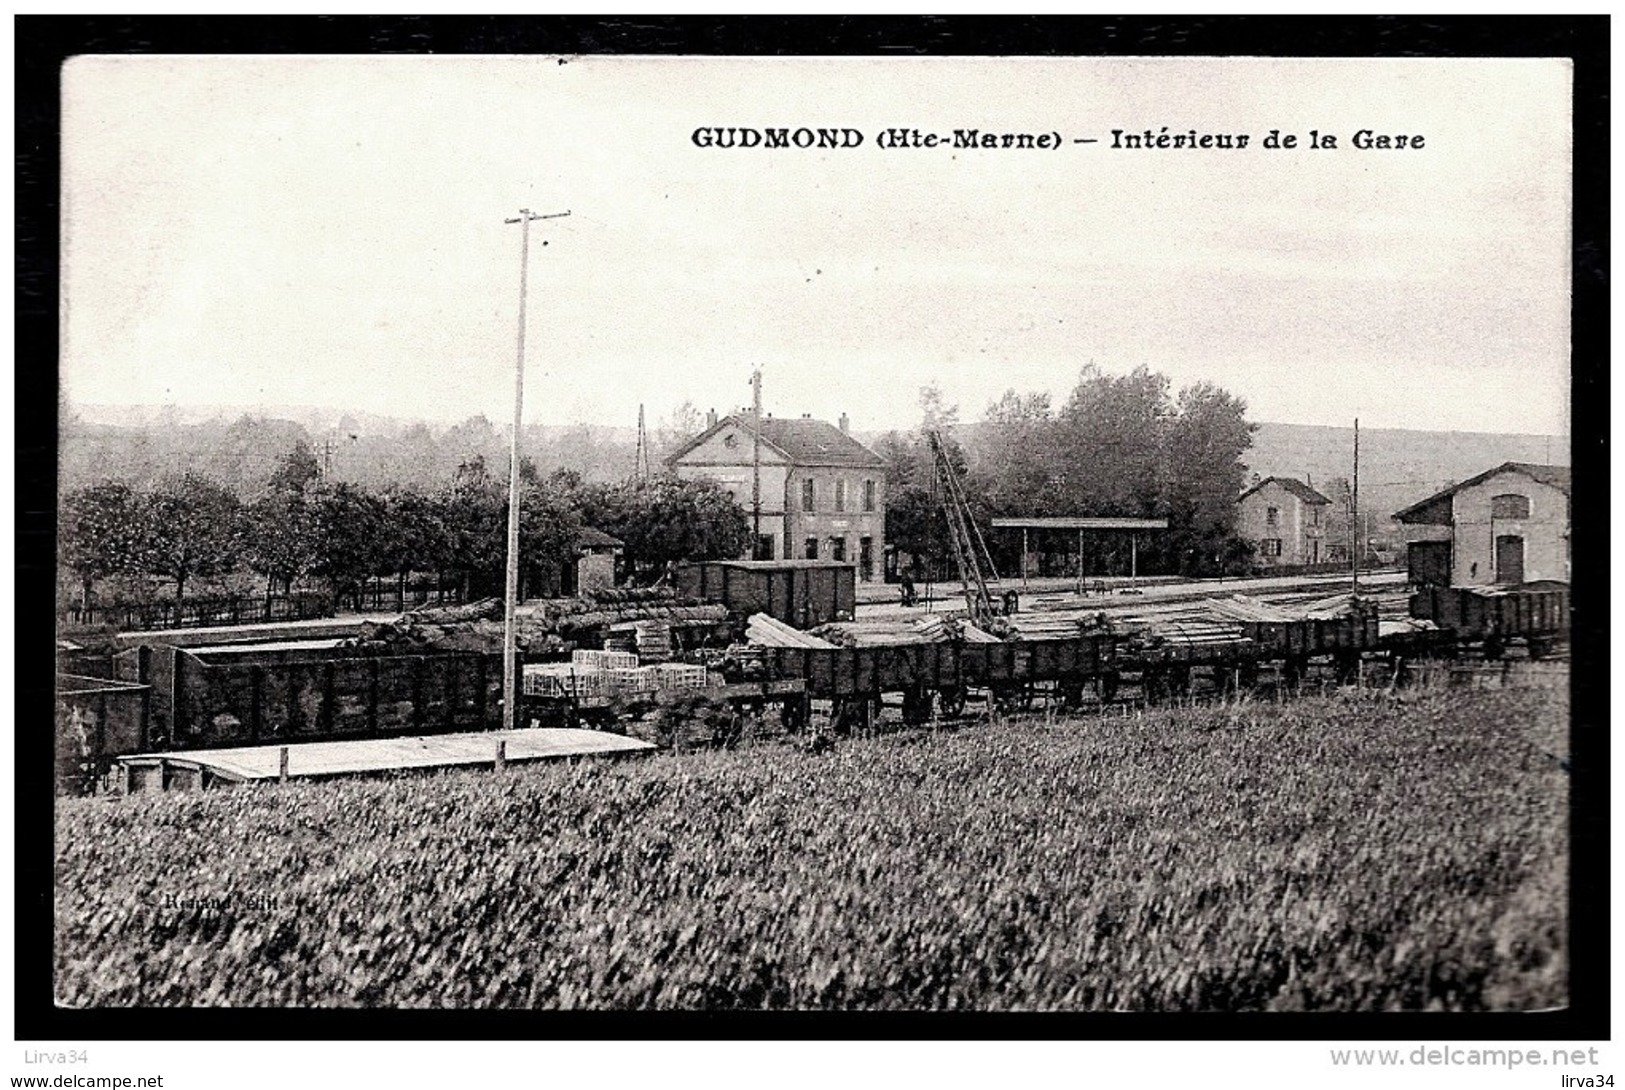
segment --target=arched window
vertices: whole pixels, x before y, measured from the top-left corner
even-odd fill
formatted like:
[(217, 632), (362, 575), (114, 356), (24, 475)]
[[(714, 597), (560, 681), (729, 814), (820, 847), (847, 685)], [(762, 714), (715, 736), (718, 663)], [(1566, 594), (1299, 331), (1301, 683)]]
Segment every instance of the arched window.
[(1498, 519), (1528, 519), (1530, 511), (1530, 505), (1527, 497), (1519, 494), (1505, 494), (1492, 497), (1492, 517)]

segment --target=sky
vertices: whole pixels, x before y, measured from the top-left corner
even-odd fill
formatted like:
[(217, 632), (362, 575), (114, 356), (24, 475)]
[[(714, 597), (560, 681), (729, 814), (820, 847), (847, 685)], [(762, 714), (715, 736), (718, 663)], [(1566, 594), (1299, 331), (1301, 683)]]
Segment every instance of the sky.
[[(764, 408), (781, 415), (850, 416), (855, 429), (905, 428), (919, 419), (919, 389), (932, 383), (971, 420), (1007, 389), (1049, 392), (1059, 405), (1089, 362), (1110, 373), (1146, 365), (1180, 385), (1211, 380), (1245, 399), (1255, 421), (1564, 435), (1569, 414), (1570, 66), (1563, 60), (1339, 60), (1094, 58), (88, 57), (72, 59), (63, 73), (63, 384), (70, 403), (85, 406), (313, 406), (451, 423), (478, 413), (511, 420), (520, 274), (519, 208), (572, 214), (530, 226), (525, 422), (634, 425), (640, 402), (655, 420), (683, 402), (724, 411), (748, 403), (750, 369), (762, 368)], [(697, 147), (700, 126), (857, 129), (862, 146), (836, 149)], [(1059, 133), (1056, 149), (879, 148), (886, 128)], [(1112, 130), (1159, 134), (1248, 133), (1246, 150), (1113, 148)], [(1424, 136), (1421, 149), (1356, 150), (1350, 139), (1359, 130)], [(1299, 137), (1299, 148), (1263, 148), (1270, 130)], [(1310, 130), (1337, 138), (1336, 150), (1308, 149)]]

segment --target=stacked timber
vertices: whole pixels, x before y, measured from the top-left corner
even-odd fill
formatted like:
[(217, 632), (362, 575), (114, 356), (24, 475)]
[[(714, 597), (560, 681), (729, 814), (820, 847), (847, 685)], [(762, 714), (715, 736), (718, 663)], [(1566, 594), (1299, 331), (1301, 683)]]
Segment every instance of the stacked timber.
[(1223, 619), (1254, 623), (1267, 622), (1280, 623), (1303, 619), (1303, 614), (1294, 612), (1280, 605), (1264, 602), (1246, 595), (1237, 594), (1227, 599), (1214, 598), (1203, 600), (1206, 611)]
[(989, 626), (990, 632), (1010, 638), (1028, 640), (1045, 640), (1066, 639), (1102, 632), (1111, 627), (1104, 614), (1093, 611), (1077, 611), (1036, 613), (1022, 612), (995, 619)]
[(976, 643), (999, 643), (1003, 642), (999, 637), (975, 625), (969, 623), (965, 623), (960, 626), (961, 637), (967, 642)]
[(1135, 641), (1142, 647), (1172, 661), (1210, 660), (1243, 650), (1253, 645), (1253, 641), (1245, 635), (1238, 624), (1209, 622), (1172, 621), (1156, 618), (1135, 636)]
[(491, 597), (460, 605), (424, 607), (404, 613), (400, 621), (412, 625), (448, 625), (498, 619), (504, 614), (504, 603), (500, 598)]
[(945, 642), (953, 638), (951, 626), (939, 617), (920, 622), (897, 620), (866, 620), (859, 622), (833, 622), (811, 630), (812, 634), (835, 646), (849, 647), (903, 646)]
[(764, 613), (755, 613), (747, 621), (747, 642), (761, 646), (830, 649), (837, 645), (809, 633), (798, 630)]

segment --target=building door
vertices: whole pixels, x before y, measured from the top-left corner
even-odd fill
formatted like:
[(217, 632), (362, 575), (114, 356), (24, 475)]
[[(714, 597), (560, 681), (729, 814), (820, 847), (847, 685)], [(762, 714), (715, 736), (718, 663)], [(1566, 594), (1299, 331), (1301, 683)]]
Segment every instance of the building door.
[(846, 561), (846, 541), (844, 537), (832, 537), (829, 539), (830, 551), (830, 558), (836, 561)]
[(874, 576), (874, 563), (872, 537), (865, 536), (860, 538), (859, 547), (859, 578), (865, 582), (872, 581)]
[(1495, 581), (1499, 584), (1521, 584), (1524, 580), (1524, 540), (1521, 536), (1511, 535), (1502, 535), (1496, 537), (1496, 574)]

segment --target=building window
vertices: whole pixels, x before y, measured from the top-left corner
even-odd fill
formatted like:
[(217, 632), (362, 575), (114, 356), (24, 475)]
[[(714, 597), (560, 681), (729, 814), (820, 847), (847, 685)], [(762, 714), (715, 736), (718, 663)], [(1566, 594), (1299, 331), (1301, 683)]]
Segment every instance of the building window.
[(1270, 527), (1275, 527), (1279, 525), (1279, 508), (1272, 506), (1266, 508), (1266, 525)]
[(837, 512), (844, 512), (846, 509), (847, 487), (847, 482), (843, 479), (839, 479), (835, 481), (835, 492), (834, 507)]
[(809, 537), (805, 539), (804, 548), (804, 555), (805, 559), (812, 560), (818, 559), (818, 539), (815, 537)]
[(802, 511), (812, 513), (815, 509), (815, 482), (811, 479), (804, 479), (802, 483)]
[(831, 559), (837, 561), (844, 561), (846, 558), (846, 543), (844, 537), (833, 537), (829, 540)]
[(1320, 505), (1316, 504), (1310, 506), (1310, 526), (1317, 527), (1320, 525), (1321, 513)]
[(876, 509), (876, 483), (873, 479), (864, 481), (863, 490), (863, 510), (867, 512), (874, 512)]
[(1278, 538), (1261, 539), (1260, 546), (1260, 551), (1262, 556), (1269, 557), (1280, 557), (1282, 554), (1282, 540)]
[(1492, 517), (1498, 519), (1528, 519), (1530, 514), (1530, 506), (1528, 498), (1522, 495), (1514, 494), (1504, 494), (1492, 498)]

